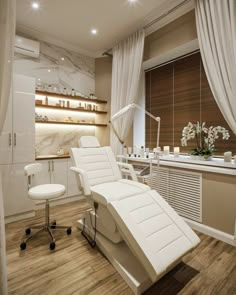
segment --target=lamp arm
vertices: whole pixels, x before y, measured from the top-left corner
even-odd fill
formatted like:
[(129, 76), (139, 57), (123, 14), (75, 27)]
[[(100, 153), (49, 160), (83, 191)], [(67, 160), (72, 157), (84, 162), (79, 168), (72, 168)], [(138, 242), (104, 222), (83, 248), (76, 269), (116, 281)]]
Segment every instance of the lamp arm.
[(118, 134), (118, 133), (114, 127), (113, 122), (117, 119), (122, 116), (128, 111), (131, 109), (137, 108), (138, 109), (142, 111), (144, 110), (145, 114), (147, 115), (158, 123), (157, 136), (157, 147), (159, 147), (160, 128), (160, 117), (156, 117), (149, 112), (143, 109), (142, 107), (135, 103), (133, 103), (128, 105), (122, 109), (114, 115), (112, 117), (110, 121), (109, 122), (115, 134), (122, 145), (124, 144), (123, 140), (121, 140)]
[(124, 141), (120, 139), (120, 138), (117, 131), (116, 130), (112, 122), (113, 121), (109, 121), (108, 123), (109, 125), (112, 129), (114, 133), (118, 139), (121, 144), (124, 145)]

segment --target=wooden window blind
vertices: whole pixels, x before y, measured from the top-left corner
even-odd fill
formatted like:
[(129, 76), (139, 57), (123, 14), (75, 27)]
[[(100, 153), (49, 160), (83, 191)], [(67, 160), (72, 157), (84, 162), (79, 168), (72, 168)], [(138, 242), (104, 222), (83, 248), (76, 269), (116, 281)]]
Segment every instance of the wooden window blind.
[[(167, 64), (146, 72), (145, 76), (146, 106), (146, 110), (156, 116), (161, 116), (160, 146), (169, 145), (172, 152), (174, 146), (180, 146), (181, 152), (190, 152), (196, 145), (194, 140), (189, 141), (187, 147), (181, 147), (182, 129), (186, 126), (188, 122), (206, 122), (207, 126), (222, 126), (228, 129), (230, 133), (230, 138), (227, 142), (220, 139), (215, 142), (216, 150), (215, 155), (223, 155), (224, 152), (229, 150), (236, 154), (236, 137), (231, 130), (225, 120), (218, 107), (210, 89), (205, 73), (199, 52), (193, 54), (174, 61)], [(155, 122), (146, 116), (145, 135), (146, 146), (152, 148), (156, 146), (156, 131), (157, 126)]]

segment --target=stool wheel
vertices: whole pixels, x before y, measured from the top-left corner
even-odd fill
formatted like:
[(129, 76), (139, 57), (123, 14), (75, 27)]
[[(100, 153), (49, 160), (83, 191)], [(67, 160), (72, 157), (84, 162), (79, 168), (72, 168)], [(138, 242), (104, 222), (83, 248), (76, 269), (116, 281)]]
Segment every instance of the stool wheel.
[(56, 246), (55, 242), (51, 242), (50, 245), (50, 250), (54, 250)]
[(56, 221), (54, 221), (51, 226), (52, 229), (55, 229), (56, 227)]
[(92, 240), (90, 244), (93, 249), (96, 245), (96, 241), (94, 240)]
[(29, 229), (28, 227), (25, 231), (26, 236), (27, 235), (30, 235), (31, 231), (30, 227)]
[(21, 250), (25, 250), (26, 248), (26, 243), (24, 242), (23, 241), (20, 245)]
[(70, 235), (72, 233), (72, 229), (70, 228), (68, 228), (67, 231), (67, 235)]

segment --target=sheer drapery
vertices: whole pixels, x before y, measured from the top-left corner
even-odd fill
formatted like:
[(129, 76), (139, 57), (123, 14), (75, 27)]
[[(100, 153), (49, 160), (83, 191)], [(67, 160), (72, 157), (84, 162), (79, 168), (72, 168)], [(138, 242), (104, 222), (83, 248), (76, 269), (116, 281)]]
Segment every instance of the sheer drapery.
[[(0, 135), (2, 130), (5, 119), (9, 96), (10, 92), (12, 72), (13, 56), (13, 44), (15, 36), (15, 0), (0, 0)], [(0, 295), (7, 295), (7, 282), (6, 259), (5, 227), (4, 218), (3, 198), (2, 189), (1, 174), (0, 177)]]
[(236, 134), (236, 0), (196, 0), (195, 4), (196, 20), (198, 37), (202, 59), (209, 84), (215, 99), (225, 119), (234, 133)]
[[(144, 30), (139, 30), (139, 31), (130, 36), (128, 39), (121, 42), (113, 48), (112, 80), (111, 110), (111, 114), (112, 116), (124, 107), (132, 103), (137, 102), (138, 96), (137, 98), (143, 57), (144, 41), (145, 35)], [(134, 114), (134, 109), (124, 116), (113, 123), (116, 130), (117, 134), (123, 142), (127, 136), (133, 120)], [(113, 151), (116, 155), (122, 152), (122, 146), (113, 131), (111, 131), (111, 144)]]

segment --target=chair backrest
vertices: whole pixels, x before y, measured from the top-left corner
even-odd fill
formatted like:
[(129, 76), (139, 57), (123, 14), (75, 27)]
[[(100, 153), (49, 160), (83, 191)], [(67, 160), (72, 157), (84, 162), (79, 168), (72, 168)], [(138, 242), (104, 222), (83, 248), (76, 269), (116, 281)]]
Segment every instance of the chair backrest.
[(98, 140), (95, 136), (81, 136), (79, 140), (79, 146), (82, 148), (86, 148), (91, 147), (95, 148), (96, 147), (100, 147), (100, 144)]
[(101, 147), (96, 137), (91, 137), (91, 135), (89, 139), (86, 135), (86, 137), (81, 137), (80, 142), (80, 148), (71, 148), (71, 155), (75, 166), (80, 168), (86, 171), (88, 176), (89, 183), (91, 186), (102, 183), (116, 181), (122, 178), (120, 170), (117, 164), (113, 153), (110, 147)]
[(38, 163), (33, 163), (35, 164), (30, 164), (24, 167), (25, 175), (27, 176), (31, 176), (36, 174), (42, 171), (42, 164)]

